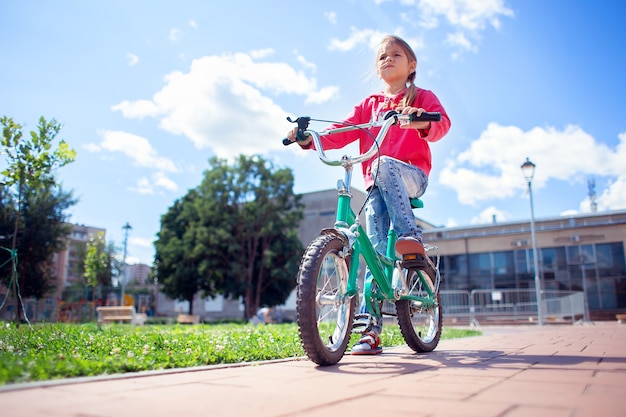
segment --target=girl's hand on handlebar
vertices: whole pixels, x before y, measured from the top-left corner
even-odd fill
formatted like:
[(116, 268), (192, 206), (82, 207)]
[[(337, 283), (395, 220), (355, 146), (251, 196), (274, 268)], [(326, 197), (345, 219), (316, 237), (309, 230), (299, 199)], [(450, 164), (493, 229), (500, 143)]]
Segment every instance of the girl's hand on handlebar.
[[(297, 137), (298, 130), (299, 128), (298, 127), (294, 127), (291, 131), (289, 131), (287, 135), (287, 139), (292, 142), (295, 142)], [(312, 141), (312, 137), (308, 136), (306, 140), (302, 140), (297, 142), (300, 146), (305, 146), (309, 145)]]
[[(415, 122), (400, 123), (400, 128), (407, 129), (425, 130), (429, 130), (431, 126), (431, 122), (427, 121), (413, 121)], [(398, 108), (397, 111), (404, 115), (415, 114), (419, 117), (426, 111), (422, 108), (412, 107), (408, 106), (410, 107)]]

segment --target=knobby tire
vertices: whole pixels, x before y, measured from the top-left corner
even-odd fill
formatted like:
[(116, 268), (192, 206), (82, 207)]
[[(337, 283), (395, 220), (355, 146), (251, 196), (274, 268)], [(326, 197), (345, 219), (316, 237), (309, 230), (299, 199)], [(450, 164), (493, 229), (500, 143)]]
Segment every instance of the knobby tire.
[(333, 365), (340, 361), (346, 351), (350, 339), (356, 304), (356, 297), (349, 297), (345, 296), (349, 270), (350, 257), (341, 255), (345, 245), (341, 239), (333, 235), (321, 235), (314, 240), (305, 251), (299, 267), (297, 289), (297, 322), (302, 345), (309, 359), (318, 365), (325, 366)]
[[(437, 346), (441, 336), (443, 315), (440, 296), (437, 291), (436, 298), (436, 302), (434, 306), (426, 308), (413, 301), (407, 300), (400, 300), (396, 301), (396, 306), (397, 320), (404, 339), (408, 346), (417, 353), (421, 353), (433, 351)], [(424, 287), (424, 283), (419, 279), (418, 270), (408, 270), (407, 277), (410, 294), (423, 297), (427, 297), (427, 293)], [(433, 289), (436, 276), (436, 271), (430, 262), (427, 262), (427, 266), (420, 271), (426, 281), (426, 285)]]

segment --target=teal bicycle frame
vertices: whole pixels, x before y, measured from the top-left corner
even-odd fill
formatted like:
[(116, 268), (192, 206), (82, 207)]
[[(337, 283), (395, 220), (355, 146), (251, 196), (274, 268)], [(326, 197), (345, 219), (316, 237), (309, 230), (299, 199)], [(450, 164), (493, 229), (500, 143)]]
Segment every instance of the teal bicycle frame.
[[(421, 297), (408, 294), (402, 295), (402, 281), (394, 282), (393, 277), (400, 261), (395, 252), (395, 247), (397, 236), (392, 226), (389, 230), (387, 240), (387, 253), (383, 255), (376, 251), (364, 230), (357, 220), (357, 216), (351, 208), (351, 201), (352, 197), (348, 189), (344, 190), (340, 188), (337, 209), (337, 215), (334, 229), (344, 236), (354, 236), (352, 244), (352, 255), (346, 296), (358, 296), (358, 281), (360, 258), (362, 256), (371, 274), (371, 280), (365, 280), (363, 294), (369, 310), (380, 315), (380, 308), (379, 303), (374, 301), (396, 300), (400, 299), (420, 302), (426, 308), (435, 305), (435, 289), (426, 283), (424, 275), (421, 271), (417, 271), (428, 297)], [(420, 199), (413, 199), (412, 204), (421, 203)], [(372, 285), (373, 281), (377, 285)]]

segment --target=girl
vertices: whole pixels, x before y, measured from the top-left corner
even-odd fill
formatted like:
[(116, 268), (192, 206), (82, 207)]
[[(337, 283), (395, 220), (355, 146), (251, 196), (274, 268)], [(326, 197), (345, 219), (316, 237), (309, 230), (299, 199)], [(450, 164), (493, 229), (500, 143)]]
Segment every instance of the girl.
[[(369, 96), (355, 106), (352, 112), (344, 119), (345, 123), (359, 124), (377, 120), (390, 110), (396, 110), (404, 114), (420, 114), (425, 111), (441, 113), (441, 121), (436, 123), (426, 122), (413, 122), (391, 127), (387, 137), (380, 149), (380, 157), (364, 162), (362, 166), (366, 187), (370, 194), (366, 203), (366, 225), (368, 236), (376, 249), (382, 253), (386, 253), (387, 235), (391, 222), (399, 236), (396, 251), (401, 254), (414, 253), (425, 254), (421, 239), (422, 232), (415, 220), (409, 199), (423, 195), (426, 189), (431, 168), (431, 157), (429, 142), (439, 141), (450, 129), (449, 117), (433, 92), (415, 86), (417, 59), (411, 47), (402, 39), (396, 36), (386, 36), (379, 45), (376, 61), (377, 74), (384, 83), (384, 90)], [(372, 322), (371, 330), (363, 334), (359, 341), (352, 349), (351, 354), (377, 354), (382, 352), (379, 336), (382, 330), (382, 318), (372, 315), (367, 309), (363, 299), (360, 312)], [(337, 149), (357, 140), (362, 154), (370, 148), (379, 128), (374, 128), (371, 136), (358, 130), (321, 137), (325, 149)], [(312, 147), (312, 139), (298, 142), (305, 150)], [(290, 141), (296, 141), (297, 127), (286, 135)], [(341, 127), (343, 123), (337, 123), (328, 128)]]

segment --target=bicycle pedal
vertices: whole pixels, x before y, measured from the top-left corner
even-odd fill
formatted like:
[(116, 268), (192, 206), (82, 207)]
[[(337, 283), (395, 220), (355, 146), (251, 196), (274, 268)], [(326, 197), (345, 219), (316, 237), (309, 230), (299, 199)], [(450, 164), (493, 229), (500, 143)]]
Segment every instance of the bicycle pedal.
[(357, 334), (362, 334), (371, 331), (372, 327), (373, 326), (369, 326), (363, 325), (362, 327), (360, 326), (354, 325), (352, 329), (351, 330), (352, 333)]
[(370, 314), (365, 314), (359, 313), (361, 314), (356, 314), (353, 322), (352, 329), (352, 333), (363, 333), (367, 332), (371, 330), (373, 325), (373, 321)]

